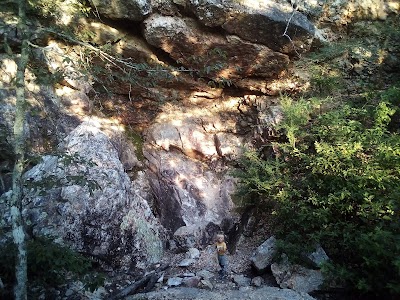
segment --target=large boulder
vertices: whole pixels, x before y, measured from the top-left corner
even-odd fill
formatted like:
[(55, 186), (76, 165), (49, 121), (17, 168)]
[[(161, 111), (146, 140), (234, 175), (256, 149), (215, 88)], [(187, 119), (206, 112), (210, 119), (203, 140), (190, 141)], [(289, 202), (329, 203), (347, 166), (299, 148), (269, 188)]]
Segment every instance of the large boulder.
[(230, 196), (234, 188), (234, 181), (229, 175), (223, 175), (219, 178), (217, 174), (200, 162), (191, 159), (179, 152), (173, 152), (155, 151), (150, 149), (145, 152), (145, 157), (149, 160), (152, 171), (148, 173), (156, 200), (156, 205), (162, 224), (173, 232), (181, 226), (186, 225), (206, 226), (210, 222), (220, 224), (223, 219), (231, 215), (233, 207), (233, 203)]
[(297, 11), (288, 2), (260, 1), (236, 1), (230, 0), (226, 1), (216, 0), (190, 0), (192, 10), (200, 21), (207, 26), (222, 26), (228, 33), (237, 35), (243, 39), (268, 46), (270, 49), (291, 55), (308, 51), (315, 35), (315, 27), (305, 16)]
[(192, 225), (185, 225), (179, 228), (175, 231), (173, 235), (173, 239), (179, 251), (189, 251), (192, 247), (197, 246), (204, 246), (212, 244), (215, 240), (216, 234), (221, 230), (221, 226), (217, 225), (211, 222), (206, 225), (202, 224), (203, 223)]
[(151, 0), (90, 0), (90, 2), (95, 11), (101, 15), (111, 19), (124, 19), (134, 21), (139, 21), (143, 20), (146, 16), (150, 14), (152, 10)]
[(199, 26), (194, 19), (165, 16), (155, 14), (144, 21), (144, 35), (147, 41), (152, 45), (162, 49), (169, 54), (172, 58), (191, 70), (195, 71), (201, 76), (224, 82), (228, 80), (235, 82), (240, 79), (253, 77), (272, 78), (276, 77), (282, 73), (287, 67), (289, 63), (288, 56), (274, 51), (264, 45), (252, 43), (233, 35), (225, 36), (205, 29)]
[[(171, 95), (170, 89), (181, 90), (183, 86), (187, 91), (186, 93), (190, 94), (191, 90), (203, 90), (208, 88), (205, 83), (197, 82), (194, 78), (183, 72), (179, 72), (172, 67), (164, 63), (158, 56), (149, 44), (141, 37), (134, 34), (128, 30), (105, 24), (100, 22), (81, 20), (80, 23), (81, 30), (92, 32), (88, 41), (100, 48), (105, 47), (114, 54), (105, 59), (103, 55), (95, 55), (92, 57), (91, 64), (102, 67), (103, 71), (98, 74), (96, 79), (96, 83), (119, 95), (129, 95), (130, 103), (123, 103), (123, 108), (116, 108), (126, 114), (131, 114), (127, 107), (138, 105), (142, 108), (144, 99), (152, 99), (148, 102), (160, 101), (163, 87), (168, 88)], [(75, 52), (85, 51), (85, 46), (75, 46)], [(174, 91), (176, 96), (180, 96), (178, 91)], [(140, 114), (144, 114), (143, 109), (140, 109)], [(74, 56), (70, 58), (80, 60)], [(153, 87), (154, 94), (150, 91)], [(114, 100), (114, 105), (119, 102)], [(154, 86), (158, 88), (154, 92)], [(138, 111), (137, 106), (133, 110)], [(124, 120), (128, 117), (124, 115)]]
[(338, 25), (346, 25), (355, 21), (364, 20), (386, 20), (387, 17), (394, 13), (400, 13), (400, 4), (398, 1), (382, 0), (338, 0), (326, 5), (326, 1), (296, 1), (298, 10), (308, 15), (317, 20), (323, 20), (324, 22), (335, 23)]
[(273, 263), (271, 266), (271, 270), (277, 282), (281, 288), (288, 288), (300, 292), (309, 293), (318, 290), (322, 287), (324, 280), (321, 270), (309, 269), (299, 265), (290, 264), (285, 255), (283, 261), (279, 263)]
[(225, 103), (215, 103), (209, 108), (195, 106), (172, 106), (161, 113), (150, 128), (146, 131), (144, 153), (150, 171), (148, 173), (155, 198), (155, 206), (162, 224), (173, 233), (182, 226), (187, 226), (184, 234), (193, 242), (186, 245), (191, 248), (198, 243), (208, 242), (220, 227), (210, 225), (210, 223), (220, 225), (224, 220), (232, 217), (232, 210), (234, 206), (231, 197), (235, 183), (233, 178), (226, 171), (225, 162), (235, 158), (242, 152), (243, 139), (236, 133), (237, 127), (236, 120), (238, 112), (235, 102), (230, 99)]
[(308, 293), (313, 291), (320, 290), (324, 282), (324, 277), (320, 269), (323, 264), (329, 260), (329, 258), (323, 248), (318, 245), (313, 252), (303, 255), (306, 262), (311, 265), (315, 269), (310, 269), (300, 265), (292, 264), (289, 262), (287, 256), (283, 253), (281, 262), (273, 263), (271, 266), (271, 271), (280, 287), (293, 289), (299, 292), (304, 292)]
[[(147, 132), (147, 141), (153, 144), (158, 148), (167, 151), (171, 151), (176, 150), (184, 154), (188, 157), (194, 159), (203, 160), (212, 160), (221, 157), (232, 159), (237, 157), (241, 152), (242, 139), (232, 132), (223, 132), (223, 128), (229, 128), (232, 124), (222, 123), (224, 119), (210, 117), (206, 116), (197, 118), (192, 116), (193, 111), (180, 114), (179, 111), (175, 111), (175, 120), (154, 123)], [(216, 127), (212, 128), (213, 124), (216, 124)]]
[(85, 122), (72, 131), (65, 140), (62, 148), (65, 153), (59, 157), (55, 156), (44, 156), (42, 162), (27, 172), (23, 177), (29, 184), (24, 201), (24, 207), (23, 214), (31, 229), (32, 234), (51, 237), (60, 242), (68, 244), (74, 249), (91, 255), (108, 265), (124, 269), (128, 269), (132, 267), (144, 267), (149, 263), (156, 263), (162, 256), (161, 229), (145, 199), (142, 187), (145, 183), (144, 173), (139, 173), (135, 182), (131, 182), (122, 165), (115, 144), (97, 127), (95, 122)]
[(253, 254), (250, 260), (251, 260), (252, 264), (259, 273), (263, 272), (272, 264), (274, 257), (276, 253), (277, 246), (276, 245), (276, 237), (272, 236), (264, 242), (258, 247), (257, 248)]
[(207, 26), (211, 27), (222, 26), (227, 20), (229, 15), (229, 11), (234, 9), (233, 8), (238, 5), (232, 1), (216, 0), (188, 0), (188, 5), (200, 22)]
[(108, 44), (113, 52), (118, 53), (119, 57), (124, 59), (129, 58), (134, 58), (135, 63), (150, 62), (159, 62), (149, 46), (143, 39), (130, 33), (129, 31), (99, 22), (83, 20), (80, 22), (83, 29), (92, 32), (90, 42), (100, 46)]

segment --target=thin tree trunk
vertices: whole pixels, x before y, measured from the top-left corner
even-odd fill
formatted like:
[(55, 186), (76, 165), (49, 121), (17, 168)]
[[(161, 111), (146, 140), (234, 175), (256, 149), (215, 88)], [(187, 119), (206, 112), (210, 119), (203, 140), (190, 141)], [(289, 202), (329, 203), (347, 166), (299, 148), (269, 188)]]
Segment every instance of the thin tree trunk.
[(13, 172), (13, 191), (10, 203), (10, 208), (12, 219), (13, 234), (14, 242), (17, 247), (17, 259), (15, 268), (16, 276), (16, 284), (14, 288), (15, 300), (27, 300), (27, 264), (26, 239), (21, 212), (22, 208), (22, 199), (23, 195), (22, 188), (22, 176), (24, 168), (25, 152), (25, 137), (24, 126), (26, 119), (25, 78), (25, 72), (29, 56), (29, 48), (28, 41), (26, 37), (26, 31), (25, 0), (18, 0), (19, 12), (19, 23), (18, 28), (22, 38), (21, 52), (17, 63), (16, 86), (16, 103), (14, 129), (14, 149), (16, 160)]

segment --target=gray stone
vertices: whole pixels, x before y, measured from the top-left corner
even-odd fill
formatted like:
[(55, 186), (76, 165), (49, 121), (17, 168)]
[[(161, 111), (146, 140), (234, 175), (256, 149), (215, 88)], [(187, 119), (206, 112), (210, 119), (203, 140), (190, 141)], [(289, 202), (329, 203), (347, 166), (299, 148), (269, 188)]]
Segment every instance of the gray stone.
[(350, 6), (348, 0), (339, 0), (326, 7), (326, 1), (319, 1), (315, 3), (312, 1), (296, 1), (298, 5), (298, 10), (303, 12), (305, 14), (310, 15), (316, 20), (323, 15), (329, 22), (335, 22), (342, 25), (349, 24), (355, 21), (362, 20), (385, 20), (387, 16), (394, 12), (398, 12), (399, 8), (395, 5), (386, 5), (389, 3), (385, 1), (374, 1), (370, 2), (363, 0), (352, 0)]
[(178, 249), (185, 251), (186, 251), (196, 245), (196, 241), (197, 241), (200, 234), (197, 227), (193, 226), (182, 226), (176, 230), (173, 237)]
[(172, 277), (167, 280), (167, 285), (170, 286), (178, 286), (182, 284), (183, 280), (182, 278), (178, 277)]
[[(26, 96), (26, 100), (30, 107), (38, 113), (28, 115), (24, 126), (25, 138), (29, 148), (28, 152), (36, 155), (40, 155), (53, 149), (76, 127), (82, 122), (73, 111), (78, 105), (81, 113), (86, 113), (89, 101), (89, 98), (81, 90), (74, 90), (64, 97), (56, 93), (60, 90), (48, 86), (28, 83), (36, 80), (35, 76), (29, 71), (25, 76), (27, 83), (26, 87), (28, 92)], [(13, 126), (15, 117), (15, 104), (16, 98), (13, 86), (18, 64), (11, 57), (4, 54), (0, 54), (0, 61), (7, 66), (0, 69), (0, 161), (1, 159), (0, 169), (3, 179), (3, 184), (0, 184), (0, 195), (11, 187), (11, 175), (14, 162), (13, 146), (14, 142)], [(46, 47), (46, 60), (43, 56), (43, 51), (40, 56), (34, 51), (32, 52), (33, 58), (53, 71), (50, 65), (57, 66), (58, 70), (65, 73), (78, 72), (74, 69), (70, 68), (68, 70), (63, 66), (62, 61), (66, 54), (56, 44)], [(77, 105), (71, 108), (64, 105), (63, 98), (65, 98)], [(50, 53), (58, 57), (58, 61), (54, 59)], [(77, 84), (77, 89), (82, 88)], [(0, 28), (3, 27), (0, 20)]]
[(214, 287), (212, 283), (208, 280), (207, 279), (203, 279), (202, 281), (201, 279), (201, 284), (206, 288), (212, 290)]
[(250, 285), (251, 281), (251, 279), (243, 275), (234, 275), (233, 278), (233, 282), (234, 282), (240, 287), (245, 287)]
[[(190, 7), (200, 21), (207, 26), (222, 26), (227, 32), (237, 35), (242, 38), (256, 43), (263, 44), (276, 51), (291, 54), (304, 52), (309, 50), (316, 31), (314, 26), (304, 15), (297, 11), (294, 11), (290, 4), (283, 2), (257, 0), (251, 1), (238, 1), (230, 0), (226, 1), (212, 0), (206, 0), (202, 1), (194, 0), (190, 0)], [(283, 35), (285, 31), (289, 38)], [(287, 25), (289, 19), (290, 21), (289, 27)]]
[(207, 270), (202, 270), (198, 272), (197, 271), (196, 275), (204, 279), (212, 279), (210, 278), (214, 277), (214, 274), (211, 272)]
[(271, 264), (276, 251), (276, 237), (272, 236), (258, 247), (251, 258), (251, 262), (258, 272), (264, 272)]
[(194, 277), (197, 275), (194, 273), (183, 273), (183, 275), (181, 276), (188, 277)]
[(94, 7), (95, 11), (108, 18), (113, 19), (122, 19), (136, 21), (140, 21), (144, 19), (152, 11), (151, 0), (110, 0), (106, 1), (98, 0), (90, 0), (91, 5)]
[(296, 291), (300, 292), (309, 293), (314, 291), (319, 290), (323, 283), (324, 278), (320, 270), (316, 270), (308, 269), (302, 266), (298, 265), (293, 265), (289, 263), (285, 255), (281, 263), (273, 263), (271, 266), (271, 270), (277, 282), (281, 288), (289, 288)]
[(189, 249), (186, 254), (188, 258), (195, 259), (199, 258), (200, 256), (200, 251), (196, 248), (189, 248)]
[[(237, 135), (230, 133), (236, 129), (235, 123), (222, 120), (219, 114), (199, 111), (196, 107), (182, 109), (174, 106), (171, 110), (167, 110), (159, 115), (159, 119), (145, 132), (145, 143), (144, 154), (146, 158), (147, 167), (153, 171), (147, 172), (155, 197), (154, 204), (157, 210), (159, 218), (164, 227), (174, 233), (174, 238), (179, 251), (185, 252), (194, 247), (198, 248), (212, 243), (216, 232), (221, 230), (220, 225), (222, 220), (234, 217), (232, 196), (236, 180), (222, 169), (220, 170), (211, 164), (219, 164), (219, 156), (216, 146), (219, 143), (222, 156), (236, 158), (241, 152), (242, 140)], [(232, 110), (232, 118), (237, 119), (237, 111), (236, 106)], [(192, 115), (204, 115), (200, 120)], [(221, 133), (215, 134), (216, 127)], [(223, 114), (227, 114), (225, 107)]]
[(321, 246), (318, 246), (315, 251), (311, 253), (307, 256), (309, 260), (313, 263), (314, 267), (321, 267), (321, 265), (329, 260), (329, 258), (324, 250)]
[[(221, 230), (221, 227), (211, 222), (204, 226), (203, 222), (198, 222), (200, 223), (187, 226), (183, 226), (177, 229), (173, 237), (178, 249), (182, 252), (188, 252), (190, 248), (194, 248), (195, 246), (208, 245), (214, 241), (216, 233)], [(194, 250), (193, 254), (196, 256), (198, 255), (196, 254)], [(188, 258), (190, 253), (187, 253)]]
[(186, 258), (182, 260), (178, 265), (180, 267), (187, 267), (195, 263), (195, 260), (190, 258)]
[(71, 288), (70, 288), (65, 292), (65, 296), (68, 297), (72, 296), (74, 294), (74, 290)]
[(183, 286), (190, 287), (197, 287), (199, 284), (201, 280), (200, 277), (193, 276), (195, 277), (190, 277), (184, 278), (182, 282)]
[[(206, 31), (199, 27), (193, 19), (157, 15), (153, 15), (144, 22), (144, 35), (147, 41), (152, 45), (160, 48), (169, 53), (172, 58), (188, 68), (204, 72), (207, 77), (217, 80), (230, 80), (235, 82), (245, 77), (252, 77), (273, 78), (278, 76), (289, 65), (289, 57), (281, 53), (272, 50), (266, 46), (256, 43), (249, 42), (235, 35), (224, 36), (220, 34)], [(217, 64), (223, 66), (223, 70), (214, 67)], [(208, 67), (210, 61), (215, 62)]]
[(233, 1), (215, 0), (205, 0), (201, 1), (197, 0), (189, 0), (189, 6), (195, 14), (201, 23), (207, 26), (214, 27), (223, 25), (226, 22), (228, 14), (227, 10), (230, 8), (233, 8)]
[[(134, 261), (139, 268), (159, 261), (162, 255), (163, 249), (160, 237), (162, 230), (145, 199), (144, 187), (146, 183), (143, 173), (138, 173), (138, 177), (133, 184), (125, 172), (116, 148), (108, 136), (97, 127), (96, 123), (85, 122), (72, 131), (65, 140), (62, 147), (68, 155), (59, 157), (51, 156), (45, 156), (42, 162), (31, 169), (24, 175), (24, 179), (39, 186), (39, 189), (27, 188), (23, 215), (26, 222), (32, 226), (32, 233), (36, 236), (45, 236), (52, 237), (76, 250), (100, 257), (107, 257), (107, 261), (114, 267), (125, 269), (131, 268)], [(57, 187), (46, 190), (46, 194), (41, 195), (40, 188), (50, 177), (59, 182)], [(67, 178), (80, 179), (77, 181), (68, 181)]]
[(175, 241), (173, 240), (168, 240), (168, 242), (167, 246), (168, 250), (173, 251), (177, 250), (178, 248)]
[(314, 300), (316, 299), (305, 293), (300, 293), (292, 290), (273, 287), (264, 287), (252, 290), (248, 288), (246, 291), (234, 290), (211, 290), (183, 287), (173, 288), (163, 291), (159, 291), (135, 295), (126, 297), (126, 300), (174, 300), (178, 299), (183, 300), (207, 300), (211, 299), (226, 300)]
[(164, 279), (164, 275), (166, 275), (164, 273), (158, 278), (157, 283), (163, 283)]
[(264, 283), (264, 279), (262, 277), (258, 276), (253, 278), (252, 277), (251, 284), (252, 285), (256, 287), (259, 287), (263, 285)]
[(243, 234), (244, 236), (249, 237), (253, 236), (254, 232), (255, 232), (257, 223), (257, 219), (253, 216), (250, 216), (250, 217), (246, 223), (243, 230)]
[(117, 27), (113, 27), (100, 22), (96, 22), (92, 21), (82, 24), (88, 30), (92, 31), (95, 35), (91, 38), (91, 42), (101, 45), (109, 44), (112, 48), (112, 51), (118, 52), (121, 56), (125, 58), (130, 57), (135, 57), (135, 61), (140, 62), (148, 62), (154, 59), (154, 55), (151, 49), (147, 43), (140, 38), (134, 35), (129, 32)]
[(250, 286), (240, 286), (239, 289), (239, 291), (244, 292), (250, 292), (253, 288)]

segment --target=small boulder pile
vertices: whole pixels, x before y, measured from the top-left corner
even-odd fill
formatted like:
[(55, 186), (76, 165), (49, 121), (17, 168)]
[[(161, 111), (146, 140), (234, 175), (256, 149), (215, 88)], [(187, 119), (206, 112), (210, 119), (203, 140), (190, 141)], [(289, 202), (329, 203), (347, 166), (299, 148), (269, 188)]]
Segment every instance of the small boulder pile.
[(279, 262), (274, 262), (277, 249), (277, 240), (273, 235), (258, 247), (251, 258), (252, 265), (258, 273), (262, 274), (270, 270), (275, 278), (278, 285), (282, 288), (288, 288), (300, 292), (310, 293), (311, 292), (320, 290), (324, 281), (323, 275), (320, 269), (323, 263), (330, 260), (322, 247), (317, 246), (314, 252), (305, 255), (308, 264), (314, 268), (312, 269), (299, 265), (290, 263), (287, 256), (283, 253)]

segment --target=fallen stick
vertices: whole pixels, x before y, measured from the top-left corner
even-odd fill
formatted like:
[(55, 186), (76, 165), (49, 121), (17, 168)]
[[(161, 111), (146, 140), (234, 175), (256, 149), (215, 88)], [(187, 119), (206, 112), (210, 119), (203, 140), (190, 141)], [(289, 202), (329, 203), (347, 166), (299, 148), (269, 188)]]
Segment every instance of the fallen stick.
[(139, 280), (126, 287), (122, 290), (118, 292), (113, 296), (110, 297), (109, 300), (117, 300), (136, 293), (139, 289), (144, 288), (142, 292), (149, 292), (154, 286), (161, 275), (160, 272), (162, 272), (168, 268), (170, 266), (166, 265), (165, 266), (161, 266), (158, 268), (153, 272), (145, 276)]

